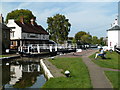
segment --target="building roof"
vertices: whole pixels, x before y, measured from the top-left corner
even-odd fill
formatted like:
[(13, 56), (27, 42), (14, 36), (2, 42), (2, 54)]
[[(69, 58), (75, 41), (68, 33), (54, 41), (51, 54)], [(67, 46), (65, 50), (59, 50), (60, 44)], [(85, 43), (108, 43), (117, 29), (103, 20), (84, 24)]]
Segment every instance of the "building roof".
[(48, 32), (44, 30), (44, 28), (42, 26), (35, 24), (34, 25), (26, 23), (22, 24), (21, 22), (17, 21), (14, 22), (19, 26), (22, 27), (22, 32), (30, 33), (41, 34), (47, 34), (48, 36)]
[(108, 31), (114, 31), (119, 30), (120, 32), (120, 26), (118, 25), (115, 26), (107, 30)]
[(0, 23), (0, 30), (10, 30), (10, 28), (5, 25), (6, 24)]

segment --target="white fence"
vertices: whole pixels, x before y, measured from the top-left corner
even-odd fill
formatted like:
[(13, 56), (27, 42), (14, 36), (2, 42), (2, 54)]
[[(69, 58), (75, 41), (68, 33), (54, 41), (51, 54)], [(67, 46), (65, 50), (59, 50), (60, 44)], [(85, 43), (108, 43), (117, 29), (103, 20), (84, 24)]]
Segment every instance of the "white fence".
[(76, 44), (29, 44), (31, 45), (22, 46), (18, 47), (18, 51), (20, 52), (33, 53), (34, 52), (41, 53), (41, 51), (43, 51), (47, 50), (51, 52), (56, 51), (58, 51), (58, 49), (72, 49), (76, 48)]

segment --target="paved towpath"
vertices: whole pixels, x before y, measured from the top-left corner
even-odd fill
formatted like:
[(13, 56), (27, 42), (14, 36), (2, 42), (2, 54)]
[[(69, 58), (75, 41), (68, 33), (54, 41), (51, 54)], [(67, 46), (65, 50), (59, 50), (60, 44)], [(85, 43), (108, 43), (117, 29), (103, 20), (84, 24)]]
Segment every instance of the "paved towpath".
[(82, 56), (83, 60), (83, 61), (86, 65), (88, 68), (91, 80), (91, 82), (93, 86), (93, 88), (112, 88), (112, 86), (110, 82), (107, 78), (105, 74), (104, 73), (104, 69), (101, 67), (100, 67), (91, 61), (88, 57), (96, 52), (94, 49), (93, 52), (92, 50), (89, 54), (89, 52), (86, 54)]

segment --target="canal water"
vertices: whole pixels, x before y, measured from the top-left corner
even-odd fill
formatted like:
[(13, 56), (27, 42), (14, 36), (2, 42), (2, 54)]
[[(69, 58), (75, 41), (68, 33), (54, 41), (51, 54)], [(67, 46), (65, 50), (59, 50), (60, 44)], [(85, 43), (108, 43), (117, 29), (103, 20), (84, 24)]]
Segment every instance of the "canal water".
[(2, 86), (5, 87), (3, 88), (7, 90), (8, 89), (16, 90), (18, 88), (23, 88), (28, 90), (29, 89), (34, 88), (38, 89), (36, 88), (41, 88), (45, 83), (46, 82), (46, 78), (45, 78), (42, 70), (40, 64), (40, 58), (27, 58), (23, 57), (23, 58), (16, 59), (4, 60), (2, 63)]

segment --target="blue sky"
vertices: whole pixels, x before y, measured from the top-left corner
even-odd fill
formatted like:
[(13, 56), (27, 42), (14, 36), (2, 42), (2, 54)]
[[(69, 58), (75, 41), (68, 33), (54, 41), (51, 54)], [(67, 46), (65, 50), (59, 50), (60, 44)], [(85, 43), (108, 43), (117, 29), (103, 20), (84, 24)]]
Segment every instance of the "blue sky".
[(116, 17), (118, 13), (118, 3), (116, 2), (16, 2), (13, 1), (9, 2), (2, 2), (2, 7), (0, 11), (0, 13), (2, 13), (5, 18), (7, 14), (13, 10), (20, 9), (27, 9), (31, 10), (36, 17), (37, 21), (37, 23), (41, 25), (46, 29), (47, 27), (47, 22), (46, 24), (47, 18), (48, 17), (53, 16), (58, 13), (65, 15), (70, 21), (70, 22), (72, 25), (71, 30), (69, 34), (69, 36), (73, 36), (73, 38), (75, 34), (80, 31), (90, 32), (91, 35), (101, 37), (106, 37), (107, 35), (106, 29), (110, 28), (111, 23), (113, 23), (113, 22)]

